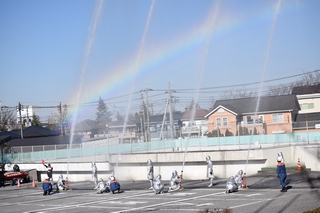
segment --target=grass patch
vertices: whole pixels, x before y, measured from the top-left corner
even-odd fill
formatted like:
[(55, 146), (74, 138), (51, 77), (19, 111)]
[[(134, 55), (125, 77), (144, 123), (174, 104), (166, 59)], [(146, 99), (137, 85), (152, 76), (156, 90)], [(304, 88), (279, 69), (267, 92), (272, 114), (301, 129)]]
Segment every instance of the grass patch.
[(232, 213), (232, 210), (228, 208), (223, 209), (217, 208), (215, 208), (212, 210), (207, 209), (198, 211), (197, 213)]
[[(262, 170), (260, 171), (275, 171), (278, 169), (275, 167), (265, 167), (260, 169)], [(297, 166), (292, 166), (290, 167), (286, 167), (286, 170), (297, 170)], [(301, 165), (302, 170), (306, 170), (306, 166), (305, 165)]]
[(316, 209), (303, 212), (304, 213), (320, 213), (320, 207)]

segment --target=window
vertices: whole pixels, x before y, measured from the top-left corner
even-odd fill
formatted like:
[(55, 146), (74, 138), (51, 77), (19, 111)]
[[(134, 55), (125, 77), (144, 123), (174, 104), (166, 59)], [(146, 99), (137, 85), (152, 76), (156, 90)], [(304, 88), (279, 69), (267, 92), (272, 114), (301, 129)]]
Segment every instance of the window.
[(227, 118), (223, 118), (223, 126), (228, 126), (228, 119)]
[(300, 104), (301, 111), (302, 110), (314, 109), (314, 103), (302, 103), (304, 104)]
[(280, 114), (272, 114), (272, 122), (275, 123), (280, 122), (284, 122), (284, 117), (283, 113), (278, 113)]
[(259, 115), (259, 123), (263, 123), (264, 121), (264, 115)]
[(221, 118), (217, 118), (216, 121), (216, 123), (217, 127), (221, 126)]

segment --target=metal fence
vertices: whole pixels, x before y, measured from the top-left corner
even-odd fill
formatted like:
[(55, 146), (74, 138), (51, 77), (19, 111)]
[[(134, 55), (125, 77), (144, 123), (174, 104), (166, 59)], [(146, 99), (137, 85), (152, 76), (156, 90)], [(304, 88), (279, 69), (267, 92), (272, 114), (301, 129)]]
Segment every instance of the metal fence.
[(97, 143), (92, 143), (88, 142), (71, 146), (67, 145), (37, 146), (33, 146), (13, 147), (11, 154), (4, 154), (3, 161), (9, 163), (24, 163), (41, 162), (42, 159), (53, 162), (58, 160), (79, 157), (83, 157), (115, 154), (145, 152), (165, 152), (177, 150), (185, 150), (189, 147), (197, 148), (198, 150), (207, 149), (218, 149), (230, 146), (240, 147), (244, 145), (269, 145), (278, 146), (289, 143), (293, 144), (306, 144), (320, 142), (320, 132), (305, 132), (303, 133), (282, 134), (260, 135), (234, 136), (232, 137), (220, 137), (182, 138), (171, 140), (166, 140), (146, 142), (118, 143), (111, 142), (107, 139), (102, 140)]

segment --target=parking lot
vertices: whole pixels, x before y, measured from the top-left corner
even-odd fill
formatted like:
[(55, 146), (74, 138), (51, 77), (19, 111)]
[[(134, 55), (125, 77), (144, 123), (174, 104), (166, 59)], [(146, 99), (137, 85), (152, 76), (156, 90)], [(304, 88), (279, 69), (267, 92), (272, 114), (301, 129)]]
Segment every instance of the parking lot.
[(59, 212), (63, 211), (72, 212), (176, 212), (205, 212), (208, 210), (215, 213), (219, 210), (228, 209), (233, 213), (252, 212), (281, 212), (300, 213), (309, 210), (315, 209), (320, 207), (320, 172), (301, 171), (288, 171), (287, 183), (288, 191), (284, 193), (280, 192), (280, 188), (279, 180), (274, 172), (266, 172), (247, 177), (247, 183), (248, 189), (228, 194), (225, 193), (225, 187), (226, 179), (215, 179), (213, 187), (208, 188), (209, 180), (183, 180), (182, 184), (183, 190), (168, 192), (169, 180), (163, 180), (165, 187), (165, 193), (161, 194), (154, 194), (152, 190), (149, 190), (149, 181), (124, 181), (118, 180), (121, 185), (122, 192), (114, 194), (110, 193), (98, 194), (93, 190), (94, 186), (92, 182), (72, 182), (68, 184), (72, 189), (65, 192), (55, 193), (44, 197), (40, 183), (36, 183), (37, 187), (32, 187), (32, 183), (21, 184), (21, 187), (7, 185), (6, 187), (0, 189), (0, 196), (1, 200), (0, 209), (0, 213), (17, 212)]

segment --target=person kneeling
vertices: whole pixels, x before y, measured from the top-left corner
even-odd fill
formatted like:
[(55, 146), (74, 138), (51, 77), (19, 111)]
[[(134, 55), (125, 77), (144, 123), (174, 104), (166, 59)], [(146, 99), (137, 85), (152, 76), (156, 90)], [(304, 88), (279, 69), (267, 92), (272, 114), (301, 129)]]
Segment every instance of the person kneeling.
[(115, 191), (118, 191), (118, 193), (122, 192), (120, 190), (120, 184), (117, 182), (115, 177), (113, 176), (111, 176), (110, 187), (111, 192), (112, 190), (113, 195)]
[(44, 191), (43, 195), (50, 195), (50, 194), (52, 191), (52, 185), (50, 181), (50, 178), (46, 178), (48, 179), (45, 179), (42, 185), (43, 191)]

